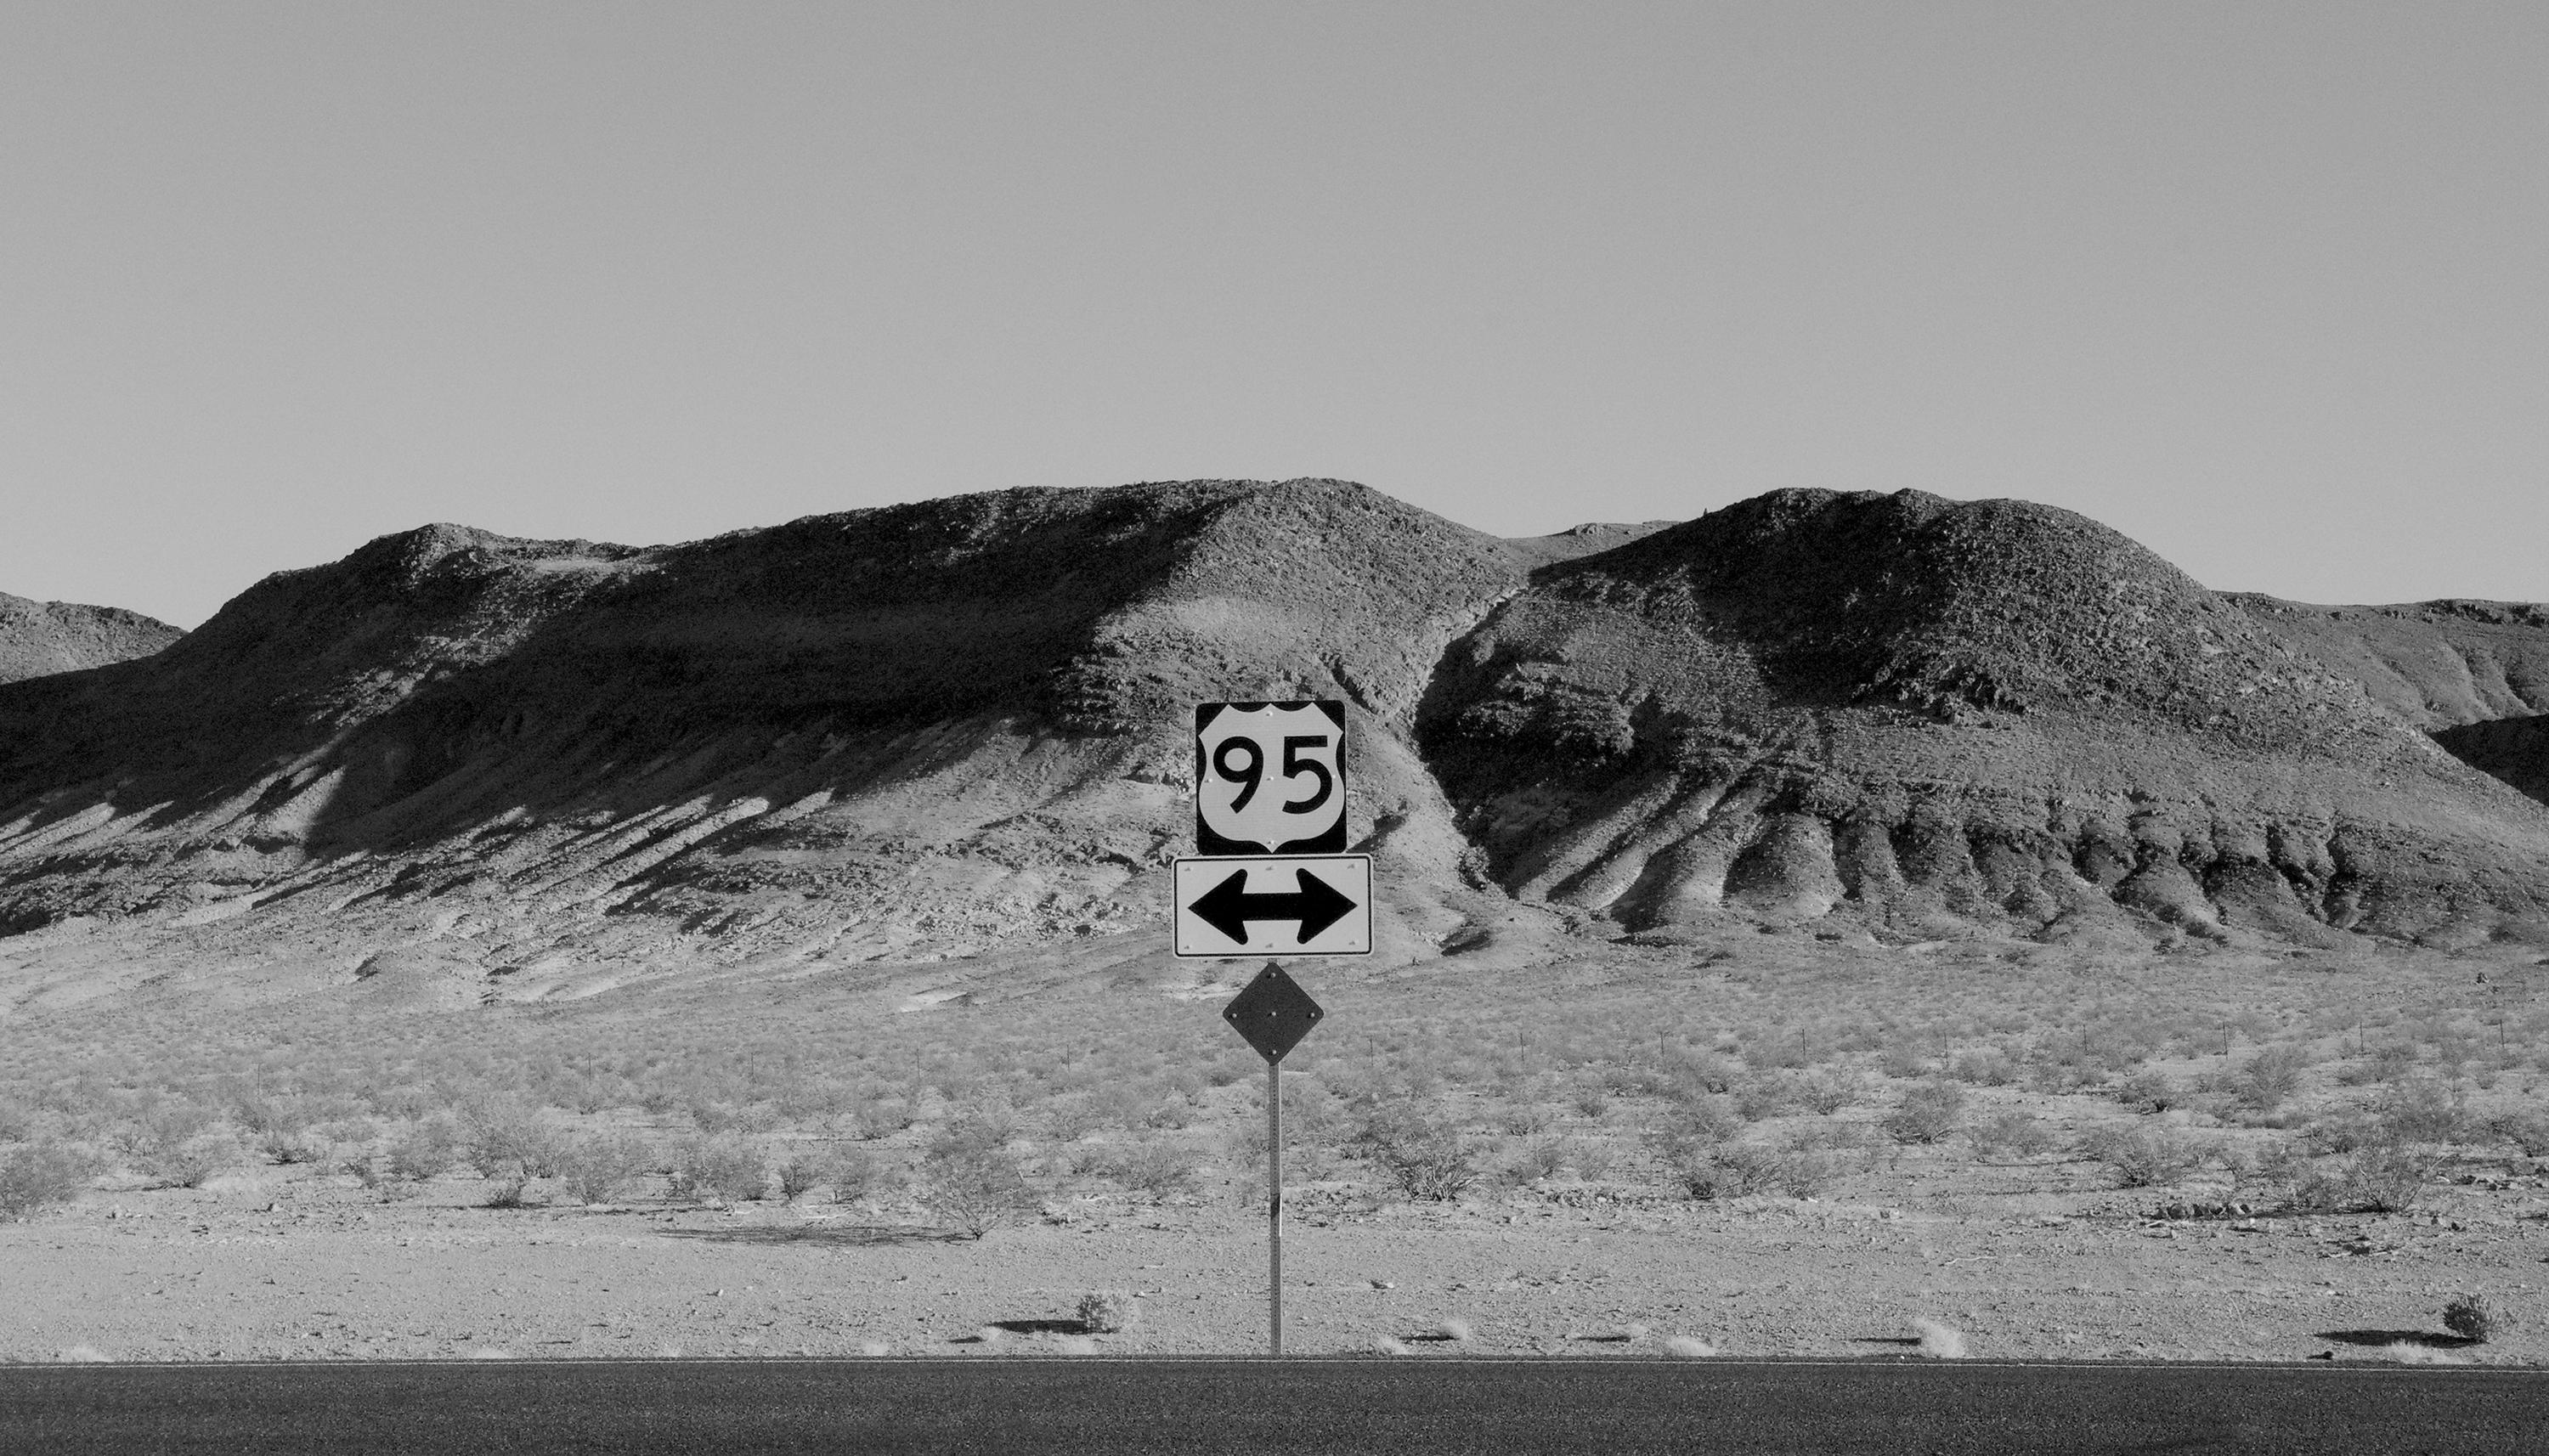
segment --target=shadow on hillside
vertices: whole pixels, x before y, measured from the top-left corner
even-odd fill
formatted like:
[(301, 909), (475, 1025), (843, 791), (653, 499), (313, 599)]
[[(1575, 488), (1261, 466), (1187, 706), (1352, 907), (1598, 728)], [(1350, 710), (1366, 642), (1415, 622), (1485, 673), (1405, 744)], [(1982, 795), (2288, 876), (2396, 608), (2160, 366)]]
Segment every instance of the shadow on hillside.
[(2319, 1332), (2316, 1337), (2328, 1341), (2363, 1346), (2416, 1345), (2437, 1349), (2457, 1349), (2476, 1344), (2478, 1340), (2465, 1337), (2419, 1330), (2390, 1329), (2350, 1329)]
[(767, 1245), (858, 1246), (970, 1241), (972, 1236), (960, 1231), (915, 1227), (811, 1224), (799, 1226), (745, 1227), (726, 1228), (676, 1228), (659, 1230), (661, 1236), (716, 1242)]

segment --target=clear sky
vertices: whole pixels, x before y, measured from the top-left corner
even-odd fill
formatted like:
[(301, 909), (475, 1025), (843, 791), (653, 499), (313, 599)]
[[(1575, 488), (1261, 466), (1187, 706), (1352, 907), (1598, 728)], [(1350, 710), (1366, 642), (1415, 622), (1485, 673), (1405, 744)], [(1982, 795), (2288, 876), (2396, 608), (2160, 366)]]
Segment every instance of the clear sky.
[(2549, 596), (2549, 4), (2361, 3), (231, 3), (30, 0), (0, 8), (0, 592), (125, 605), (191, 627), (253, 580), (429, 520), (646, 544), (961, 491), (1202, 477), (1343, 476), (1504, 535), (1598, 519), (1681, 518), (1782, 485), (2025, 497), (2081, 510), (2132, 534), (2211, 585), (2332, 601)]

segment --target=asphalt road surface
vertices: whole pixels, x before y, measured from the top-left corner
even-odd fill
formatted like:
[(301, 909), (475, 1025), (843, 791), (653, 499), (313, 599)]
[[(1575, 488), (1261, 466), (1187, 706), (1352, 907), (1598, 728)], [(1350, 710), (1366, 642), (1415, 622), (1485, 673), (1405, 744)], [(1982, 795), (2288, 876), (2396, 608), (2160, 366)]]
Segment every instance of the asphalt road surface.
[(2324, 1366), (1453, 1359), (1144, 1360), (977, 1359), (43, 1366), (0, 1367), (0, 1453), (62, 1456), (86, 1453), (615, 1453), (901, 1452), (1500, 1452), (1990, 1453), (2224, 1452), (2549, 1452), (2549, 1371)]

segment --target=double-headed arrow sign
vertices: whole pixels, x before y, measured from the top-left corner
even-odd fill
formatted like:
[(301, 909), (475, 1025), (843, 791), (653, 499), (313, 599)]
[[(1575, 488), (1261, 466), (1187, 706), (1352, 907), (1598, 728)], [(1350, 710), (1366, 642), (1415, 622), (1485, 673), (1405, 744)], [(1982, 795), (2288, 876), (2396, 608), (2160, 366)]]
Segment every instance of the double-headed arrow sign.
[(1306, 956), (1363, 955), (1370, 951), (1370, 859), (1365, 856), (1227, 859), (1180, 859), (1175, 864), (1176, 952), (1186, 956), (1258, 955)]
[(1246, 887), (1250, 876), (1246, 868), (1237, 868), (1189, 905), (1190, 912), (1233, 942), (1245, 943), (1247, 921), (1297, 922), (1296, 944), (1305, 945), (1357, 907), (1358, 902), (1341, 893), (1307, 867), (1294, 868), (1296, 889), (1287, 893), (1248, 893)]

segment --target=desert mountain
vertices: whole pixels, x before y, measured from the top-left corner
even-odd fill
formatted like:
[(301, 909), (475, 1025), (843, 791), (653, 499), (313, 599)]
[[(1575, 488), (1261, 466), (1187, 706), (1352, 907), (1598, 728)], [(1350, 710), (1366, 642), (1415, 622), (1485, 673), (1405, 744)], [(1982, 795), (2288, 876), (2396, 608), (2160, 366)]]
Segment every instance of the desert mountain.
[[(1161, 956), (1166, 863), (1187, 843), (1188, 706), (1210, 697), (1344, 697), (1356, 737), (1352, 834), (1380, 861), (1382, 963), (1515, 947), (1554, 926), (1670, 938), (1714, 921), (1814, 922), (1871, 935), (2340, 939), (2353, 932), (2445, 942), (2532, 932), (2549, 918), (2549, 810), (2440, 750), (2423, 730), (2533, 710), (2549, 627), (2470, 612), (2419, 625), (2216, 594), (2095, 522), (2025, 502), (1783, 491), (1675, 526), (1599, 526), (1526, 542), (1490, 538), (1349, 483), (1297, 480), (1009, 492), (830, 515), (665, 548), (515, 540), (452, 525), (383, 537), (336, 563), (269, 577), (158, 656), (0, 686), (0, 1005), (54, 1003), (151, 983), (258, 997), (359, 981), (454, 1000), (573, 994), (701, 960), (808, 973), (851, 962), (905, 963), (1029, 943), (1129, 966)], [(2459, 654), (2468, 688), (2405, 643), (2412, 625)], [(2455, 646), (2487, 638), (2493, 675)]]
[(184, 635), (180, 629), (129, 610), (62, 602), (42, 602), (0, 592), (0, 683), (118, 663), (158, 653)]
[[(1598, 910), (1630, 929), (1661, 933), (1735, 910), (1774, 920), (1849, 914), (1906, 934), (1946, 934), (1977, 923), (2049, 940), (2138, 933), (2155, 923), (2214, 938), (2241, 930), (2320, 944), (2347, 930), (2440, 942), (2536, 931), (2549, 911), (2549, 813), (2452, 757), (2346, 670), (2371, 649), (2321, 619), (2317, 635), (2271, 632), (2246, 604), (2207, 591), (2135, 543), (2076, 514), (2021, 502), (1792, 491), (1751, 500), (1615, 549), (1546, 569), (1457, 648), (1420, 714), (1418, 740), (1494, 872), (1516, 895)], [(2380, 687), (2393, 696), (2416, 689), (2395, 673)], [(2504, 654), (2528, 664), (2543, 641)]]
[(2410, 724), (2430, 731), (2549, 712), (2549, 605), (2447, 599), (2407, 605), (2334, 607), (2305, 605), (2255, 593), (2231, 593), (2226, 597), (2253, 617), (2271, 640), (2318, 659), (2334, 671), (2361, 683), (2371, 699)]
[(1190, 703), (1216, 696), (1344, 696), (1359, 734), (1352, 828), (1396, 866), (1382, 940), (1403, 960), (1499, 908), (1504, 896), (1460, 872), (1466, 849), (1406, 732), (1442, 653), (1537, 564), (1634, 537), (1633, 527), (1507, 544), (1344, 483), (1313, 481), (1009, 492), (822, 517), (658, 550), (510, 539), (439, 525), (377, 540), (342, 561), (262, 581), (159, 659), (0, 688), (0, 921), (22, 995), (57, 999), (146, 975), (165, 954), (237, 987), (322, 985), (368, 968), (377, 948), (406, 946), (514, 995), (599, 986), (683, 955), (799, 963), (959, 955), (994, 944), (1111, 937), (1160, 925), (1166, 863), (1187, 842)]
[(2313, 607), (2249, 593), (2230, 597), (2253, 615), (2271, 638), (2324, 661), (2335, 671), (2362, 682), (2374, 700), (2410, 723), (2426, 729), (2456, 757), (2549, 803), (2549, 605), (2451, 599), (2379, 607)]

